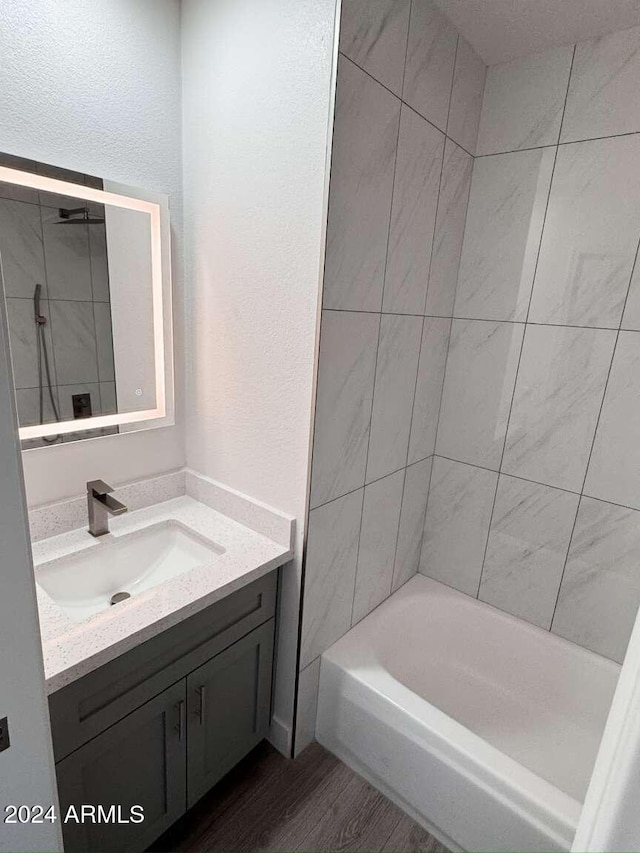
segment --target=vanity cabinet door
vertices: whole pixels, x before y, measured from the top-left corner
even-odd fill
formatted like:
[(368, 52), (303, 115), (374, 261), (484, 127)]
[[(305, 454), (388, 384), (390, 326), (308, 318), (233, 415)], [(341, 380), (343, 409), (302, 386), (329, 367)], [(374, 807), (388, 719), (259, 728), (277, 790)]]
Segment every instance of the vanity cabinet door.
[(65, 851), (130, 853), (142, 851), (184, 813), (186, 808), (186, 684), (184, 678), (56, 765), (62, 817), (72, 804), (80, 817), (82, 805), (101, 806), (109, 818), (130, 821), (132, 805), (144, 808), (144, 821), (140, 823), (103, 822), (103, 815), (96, 813), (95, 820), (85, 814), (84, 823), (67, 822), (63, 827)]
[(266, 734), (270, 719), (271, 685), (275, 619), (271, 619), (188, 676), (187, 683), (188, 735), (187, 741), (188, 767), (187, 795), (189, 808), (244, 757)]

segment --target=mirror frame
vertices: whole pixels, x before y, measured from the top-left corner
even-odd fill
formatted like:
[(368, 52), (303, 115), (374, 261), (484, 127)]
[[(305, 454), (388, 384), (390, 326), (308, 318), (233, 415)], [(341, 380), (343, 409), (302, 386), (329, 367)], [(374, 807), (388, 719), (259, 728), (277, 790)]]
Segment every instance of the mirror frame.
[(6, 167), (0, 165), (0, 182), (12, 184), (145, 213), (150, 216), (153, 332), (156, 397), (156, 408), (133, 412), (94, 416), (90, 418), (19, 427), (20, 440), (26, 440), (116, 426), (129, 428), (120, 431), (120, 435), (134, 429), (174, 425), (173, 347), (172, 336), (172, 296), (169, 207), (167, 196), (104, 180), (104, 190)]

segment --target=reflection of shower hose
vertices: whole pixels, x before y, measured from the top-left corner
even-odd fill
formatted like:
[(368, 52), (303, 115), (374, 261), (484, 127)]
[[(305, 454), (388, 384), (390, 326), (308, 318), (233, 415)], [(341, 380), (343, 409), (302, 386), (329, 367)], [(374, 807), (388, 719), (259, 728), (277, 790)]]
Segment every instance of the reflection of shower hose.
[[(40, 313), (40, 301), (42, 285), (36, 284), (34, 296), (34, 305), (36, 328), (37, 358), (38, 368), (39, 396), (39, 423), (44, 425), (44, 398), (43, 365), (46, 376), (49, 397), (56, 422), (61, 420), (53, 392), (49, 359), (45, 333), (45, 327), (48, 319)], [(60, 440), (60, 435), (43, 437), (43, 441), (47, 443), (54, 443)]]

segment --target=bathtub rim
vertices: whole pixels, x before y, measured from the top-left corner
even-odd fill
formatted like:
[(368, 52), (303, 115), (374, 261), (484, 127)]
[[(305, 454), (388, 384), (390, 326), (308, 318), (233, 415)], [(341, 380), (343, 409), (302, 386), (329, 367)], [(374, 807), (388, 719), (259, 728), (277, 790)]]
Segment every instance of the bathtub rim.
[[(319, 680), (321, 692), (324, 678), (335, 682), (335, 673), (347, 679), (347, 689), (339, 691), (342, 697), (355, 704), (349, 691), (367, 692), (366, 712), (388, 726), (395, 734), (413, 742), (436, 761), (444, 764), (467, 783), (502, 805), (514, 819), (526, 823), (530, 831), (556, 844), (557, 848), (544, 846), (538, 849), (570, 850), (582, 807), (580, 803), (508, 756), (404, 686), (398, 685), (436, 713), (437, 720), (464, 736), (468, 743), (487, 750), (498, 763), (514, 769), (516, 776), (524, 776), (535, 788), (540, 788), (548, 797), (535, 796), (527, 786), (513, 785), (513, 778), (497, 771), (495, 767), (484, 765), (477, 752), (464, 752), (457, 743), (436, 727), (428, 726), (404, 707), (373, 687), (366, 679), (354, 676), (353, 672), (330, 658), (326, 652), (322, 655)], [(465, 849), (432, 820), (424, 815), (351, 750), (337, 734), (323, 731), (319, 724), (315, 735), (318, 741), (386, 795), (453, 852)], [(387, 716), (399, 715), (411, 721), (411, 726), (399, 726), (389, 722)], [(322, 719), (323, 697), (319, 695), (318, 722)], [(558, 808), (559, 801), (566, 809)], [(435, 748), (430, 739), (437, 741)]]
[[(523, 803), (533, 804), (536, 810), (575, 831), (584, 804), (520, 763), (407, 687), (381, 668), (376, 671), (376, 678), (382, 676), (381, 680), (400, 696), (393, 697), (383, 690), (378, 690), (358, 669), (348, 668), (331, 653), (333, 647), (321, 656), (320, 685), (322, 684), (322, 668), (325, 663), (333, 665), (355, 681), (364, 689), (371, 690), (376, 694), (376, 701), (385, 704), (411, 721), (407, 733), (419, 741), (424, 748), (455, 765), (460, 773), (485, 788), (491, 788), (502, 799), (521, 809)], [(439, 741), (435, 751), (432, 744), (425, 741), (425, 732)], [(429, 718), (425, 719), (419, 712), (425, 709)]]

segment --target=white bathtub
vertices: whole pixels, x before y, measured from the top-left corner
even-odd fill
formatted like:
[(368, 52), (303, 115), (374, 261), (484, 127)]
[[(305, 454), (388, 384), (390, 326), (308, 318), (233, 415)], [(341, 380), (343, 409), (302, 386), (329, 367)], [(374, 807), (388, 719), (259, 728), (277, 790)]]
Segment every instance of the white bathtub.
[(424, 577), (416, 576), (322, 655), (316, 735), (320, 743), (356, 769), (455, 851), (522, 851), (569, 850), (620, 669), (617, 664)]

